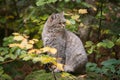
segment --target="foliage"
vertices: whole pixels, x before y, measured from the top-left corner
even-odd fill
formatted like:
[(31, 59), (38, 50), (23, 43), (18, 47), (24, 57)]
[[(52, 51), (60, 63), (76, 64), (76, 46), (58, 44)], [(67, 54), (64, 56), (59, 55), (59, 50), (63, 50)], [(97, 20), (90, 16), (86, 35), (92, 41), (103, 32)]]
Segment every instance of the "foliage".
[(12, 78), (8, 75), (5, 73), (4, 74), (3, 67), (0, 66), (0, 80), (12, 80)]
[(26, 80), (54, 80), (54, 78), (53, 73), (55, 75), (56, 79), (59, 80), (76, 80), (75, 76), (73, 76), (68, 73), (57, 73), (55, 74), (56, 73), (47, 72), (44, 70), (37, 70), (39, 71), (35, 71), (28, 75), (25, 79)]
[(109, 60), (104, 61), (101, 63), (102, 67), (101, 68), (97, 67), (97, 64), (93, 63), (87, 63), (86, 68), (87, 68), (87, 72), (94, 72), (99, 74), (103, 76), (106, 76), (107, 78), (107, 80), (114, 79), (119, 79), (120, 78), (119, 74), (120, 76), (120, 60), (113, 59), (109, 59)]
[[(51, 57), (47, 55), (41, 53), (50, 52), (52, 54), (56, 54), (57, 50), (54, 48), (46, 47), (39, 49), (35, 49), (34, 44), (38, 42), (38, 41), (39, 40), (35, 39), (28, 40), (29, 36), (27, 36), (24, 34), (22, 35), (18, 33), (13, 33), (13, 36), (7, 37), (3, 40), (6, 42), (3, 43), (4, 47), (0, 48), (0, 64), (4, 64), (12, 61), (19, 60), (28, 61), (32, 61), (34, 63), (40, 62), (42, 66), (42, 64), (44, 64), (51, 63), (57, 66), (58, 69), (63, 70), (62, 66), (64, 65), (59, 63), (56, 62), (56, 58)], [(10, 77), (5, 74), (3, 74), (3, 68), (1, 68), (1, 75), (2, 75), (4, 79), (8, 77)]]

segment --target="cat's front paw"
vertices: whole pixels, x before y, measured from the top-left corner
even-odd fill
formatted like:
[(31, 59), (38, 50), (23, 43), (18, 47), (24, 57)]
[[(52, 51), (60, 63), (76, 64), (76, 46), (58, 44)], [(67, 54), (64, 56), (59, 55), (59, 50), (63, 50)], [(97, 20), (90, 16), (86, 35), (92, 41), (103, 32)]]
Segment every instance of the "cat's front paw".
[(60, 70), (56, 68), (55, 70), (54, 68), (54, 72), (61, 72), (61, 70)]
[(65, 72), (69, 72), (70, 73), (74, 72), (73, 67), (66, 65), (65, 64), (64, 70)]

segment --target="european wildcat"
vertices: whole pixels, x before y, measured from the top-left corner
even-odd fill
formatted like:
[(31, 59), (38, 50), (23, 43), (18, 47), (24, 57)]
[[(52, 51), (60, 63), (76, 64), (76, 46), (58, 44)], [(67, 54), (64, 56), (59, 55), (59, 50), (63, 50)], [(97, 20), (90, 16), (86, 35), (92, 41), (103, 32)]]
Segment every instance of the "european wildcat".
[[(59, 13), (53, 14), (49, 17), (44, 26), (42, 34), (42, 37), (44, 45), (45, 46), (53, 47), (57, 49), (57, 54), (55, 55), (51, 55), (58, 58), (62, 58), (63, 59), (56, 61), (63, 64), (64, 64), (64, 71), (69, 72), (78, 73), (82, 73), (80, 72), (84, 71), (86, 63), (87, 63), (87, 56), (82, 43), (80, 39), (73, 33), (65, 29), (65, 25), (66, 19), (64, 17), (63, 11), (62, 13)], [(59, 71), (57, 68), (55, 71)]]

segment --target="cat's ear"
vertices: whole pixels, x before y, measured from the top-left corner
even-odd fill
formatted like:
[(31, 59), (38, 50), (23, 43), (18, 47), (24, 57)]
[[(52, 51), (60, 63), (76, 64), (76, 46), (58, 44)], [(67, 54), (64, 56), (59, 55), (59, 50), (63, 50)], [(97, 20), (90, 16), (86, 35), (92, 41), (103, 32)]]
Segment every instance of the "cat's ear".
[(63, 10), (60, 14), (64, 16), (64, 12)]
[(49, 22), (52, 22), (54, 19), (55, 13), (53, 13), (48, 19)]

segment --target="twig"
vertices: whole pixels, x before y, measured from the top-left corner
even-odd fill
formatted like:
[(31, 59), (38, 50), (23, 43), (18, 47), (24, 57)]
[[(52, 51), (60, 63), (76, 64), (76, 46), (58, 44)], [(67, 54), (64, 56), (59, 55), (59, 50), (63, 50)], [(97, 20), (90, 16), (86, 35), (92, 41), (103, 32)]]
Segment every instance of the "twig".
[(10, 60), (0, 63), (0, 64), (4, 64), (12, 62), (16, 60), (15, 58), (14, 60)]
[(101, 0), (100, 5), (100, 14), (99, 23), (98, 36), (98, 40), (100, 40), (101, 32), (102, 20), (102, 12), (103, 2)]
[(57, 80), (57, 78), (53, 69), (52, 68), (52, 72), (54, 79), (55, 80)]

